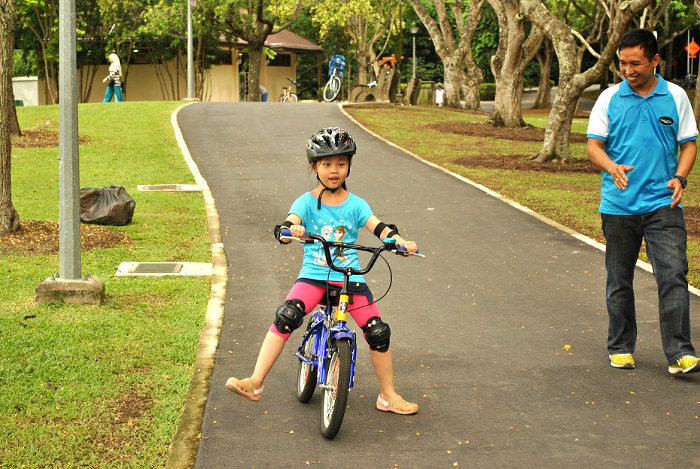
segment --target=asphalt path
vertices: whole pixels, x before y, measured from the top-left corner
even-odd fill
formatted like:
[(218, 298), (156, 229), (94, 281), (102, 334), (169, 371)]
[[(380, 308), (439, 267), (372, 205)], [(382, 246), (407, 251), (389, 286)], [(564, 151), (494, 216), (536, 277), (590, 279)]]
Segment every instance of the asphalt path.
[[(593, 467), (597, 466), (700, 467), (700, 373), (674, 379), (668, 375), (659, 337), (656, 286), (652, 275), (638, 268), (636, 278), (639, 337), (635, 371), (610, 368), (605, 347), (606, 331), (604, 255), (600, 251), (438, 169), (432, 168), (363, 131), (331, 104), (197, 103), (179, 112), (179, 123), (191, 153), (212, 190), (218, 208), (229, 271), (224, 318), (196, 462), (198, 468), (249, 467), (405, 468), (474, 467)], [(252, 371), (261, 341), (300, 268), (301, 245), (280, 246), (272, 236), (272, 227), (283, 219), (294, 198), (315, 185), (305, 161), (304, 140), (320, 127), (339, 125), (350, 131), (359, 144), (347, 187), (367, 200), (380, 219), (398, 224), (405, 237), (416, 240), (427, 259), (390, 257), (394, 283), (389, 295), (378, 304), (385, 320), (391, 325), (397, 389), (404, 397), (421, 405), (417, 416), (402, 416), (379, 412), (374, 407), (378, 387), (365, 345), (359, 347), (356, 381), (341, 430), (334, 440), (326, 441), (319, 433), (320, 402), (318, 390), (308, 405), (297, 402), (295, 391), (297, 363), (294, 354), (302, 333), (295, 333), (266, 381), (263, 399), (255, 404), (224, 390), (228, 376), (247, 377)], [(380, 264), (367, 278), (377, 297), (387, 286), (388, 270)], [(692, 332), (700, 349), (700, 303), (692, 296)], [(369, 232), (360, 241), (377, 243)]]

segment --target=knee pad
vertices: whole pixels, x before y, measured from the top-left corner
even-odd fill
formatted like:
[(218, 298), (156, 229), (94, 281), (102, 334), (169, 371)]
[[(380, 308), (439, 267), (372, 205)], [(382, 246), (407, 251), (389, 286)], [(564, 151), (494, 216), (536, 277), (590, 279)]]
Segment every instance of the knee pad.
[(285, 334), (292, 332), (303, 324), (305, 313), (305, 306), (302, 300), (287, 300), (284, 305), (280, 306), (276, 312), (276, 316), (274, 324), (278, 331)]
[(381, 321), (381, 318), (374, 316), (369, 319), (362, 329), (365, 334), (365, 338), (370, 347), (371, 350), (382, 352), (386, 352), (389, 348), (391, 331), (389, 325)]

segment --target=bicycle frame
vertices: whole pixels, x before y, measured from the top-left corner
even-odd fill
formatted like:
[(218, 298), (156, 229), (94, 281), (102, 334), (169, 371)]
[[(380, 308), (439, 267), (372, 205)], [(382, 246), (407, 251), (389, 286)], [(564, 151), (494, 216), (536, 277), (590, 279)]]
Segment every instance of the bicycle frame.
[[(357, 348), (356, 337), (355, 333), (346, 326), (346, 313), (340, 313), (343, 303), (347, 312), (347, 301), (340, 301), (333, 316), (333, 304), (327, 304), (323, 310), (316, 309), (311, 316), (311, 325), (304, 336), (296, 354), (297, 358), (317, 370), (317, 383), (323, 390), (326, 377), (329, 342), (343, 338), (350, 339), (352, 346), (352, 360), (349, 387), (352, 388), (354, 384), (354, 372)], [(313, 345), (312, 359), (308, 359), (301, 354), (309, 340), (313, 340)]]

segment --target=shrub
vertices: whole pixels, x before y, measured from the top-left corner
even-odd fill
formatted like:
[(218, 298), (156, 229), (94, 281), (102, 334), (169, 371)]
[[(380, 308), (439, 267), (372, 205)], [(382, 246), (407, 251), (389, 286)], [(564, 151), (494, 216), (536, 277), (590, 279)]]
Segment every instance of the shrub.
[(495, 99), (496, 86), (495, 83), (482, 83), (480, 89), (480, 99), (483, 101), (491, 101)]

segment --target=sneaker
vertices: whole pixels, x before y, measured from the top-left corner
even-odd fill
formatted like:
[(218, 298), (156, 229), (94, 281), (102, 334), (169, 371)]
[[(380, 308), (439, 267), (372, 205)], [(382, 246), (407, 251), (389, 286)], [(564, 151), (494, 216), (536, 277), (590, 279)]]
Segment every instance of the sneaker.
[(621, 354), (613, 354), (609, 355), (610, 363), (611, 367), (626, 369), (631, 369), (635, 367), (635, 363), (633, 357), (631, 353), (623, 353)]
[(685, 373), (696, 372), (700, 371), (700, 360), (692, 355), (683, 355), (680, 359), (673, 363), (669, 365), (668, 371), (672, 374)]

